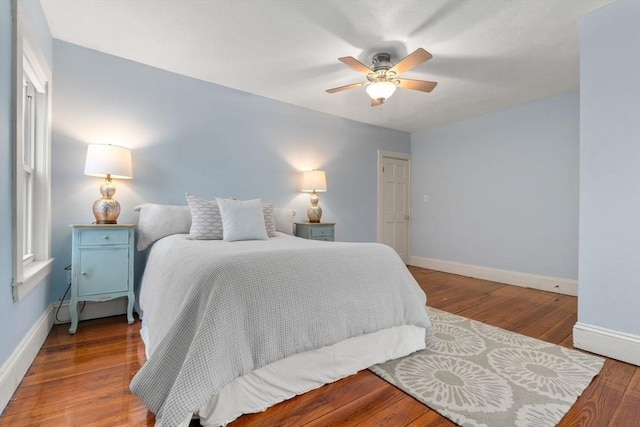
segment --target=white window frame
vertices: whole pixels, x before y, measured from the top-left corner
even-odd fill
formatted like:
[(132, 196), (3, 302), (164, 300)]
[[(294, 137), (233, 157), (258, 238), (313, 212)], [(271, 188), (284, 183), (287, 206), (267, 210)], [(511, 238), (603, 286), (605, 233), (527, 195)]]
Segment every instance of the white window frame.
[[(22, 299), (51, 273), (53, 264), (51, 256), (51, 169), (50, 162), (51, 126), (51, 105), (52, 73), (34, 38), (25, 25), (25, 21), (19, 7), (17, 12), (16, 47), (14, 54), (15, 73), (14, 92), (15, 117), (14, 174), (13, 221), (14, 275), (12, 286), (14, 302)], [(30, 142), (26, 126), (29, 116), (33, 118), (33, 145), (30, 155), (25, 160), (25, 148)], [(25, 103), (25, 85), (27, 81), (32, 85), (33, 107), (29, 113), (25, 109), (30, 103)]]

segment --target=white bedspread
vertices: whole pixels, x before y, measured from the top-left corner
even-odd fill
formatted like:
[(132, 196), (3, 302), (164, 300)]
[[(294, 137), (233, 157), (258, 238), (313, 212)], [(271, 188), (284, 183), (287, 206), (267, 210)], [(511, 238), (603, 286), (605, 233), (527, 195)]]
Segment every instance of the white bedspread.
[(179, 234), (158, 241), (150, 252), (142, 283), (140, 302), (149, 330), (149, 359), (132, 381), (131, 388), (156, 415), (157, 425), (177, 425), (190, 413), (196, 411), (225, 385), (248, 372), (296, 353), (330, 345), (345, 339), (399, 325), (430, 326), (426, 311), (426, 297), (393, 249), (379, 244), (327, 243), (280, 236), (266, 241), (229, 242), (217, 241), (192, 241)]

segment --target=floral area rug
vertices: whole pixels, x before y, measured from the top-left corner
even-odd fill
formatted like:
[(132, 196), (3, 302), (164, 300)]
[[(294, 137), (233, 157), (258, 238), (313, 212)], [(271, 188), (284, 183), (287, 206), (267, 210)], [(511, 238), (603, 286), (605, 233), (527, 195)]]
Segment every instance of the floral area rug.
[(370, 367), (371, 371), (457, 424), (463, 426), (555, 426), (568, 411), (603, 366), (604, 359), (511, 332), (429, 307), (432, 329), (426, 340), (426, 348), (403, 358)]

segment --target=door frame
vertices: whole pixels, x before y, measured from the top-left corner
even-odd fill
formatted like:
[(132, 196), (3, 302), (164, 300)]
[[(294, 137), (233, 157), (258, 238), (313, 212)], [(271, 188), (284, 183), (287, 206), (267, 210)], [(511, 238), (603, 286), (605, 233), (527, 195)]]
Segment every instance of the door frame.
[(411, 225), (412, 221), (411, 210), (411, 201), (412, 195), (411, 191), (412, 171), (411, 154), (384, 150), (378, 150), (377, 184), (377, 242), (382, 244), (383, 236), (383, 207), (382, 203), (383, 183), (383, 170), (384, 158), (390, 158), (408, 161), (408, 209), (409, 221), (407, 221), (408, 230), (407, 241), (408, 249), (407, 253), (410, 260), (411, 256)]

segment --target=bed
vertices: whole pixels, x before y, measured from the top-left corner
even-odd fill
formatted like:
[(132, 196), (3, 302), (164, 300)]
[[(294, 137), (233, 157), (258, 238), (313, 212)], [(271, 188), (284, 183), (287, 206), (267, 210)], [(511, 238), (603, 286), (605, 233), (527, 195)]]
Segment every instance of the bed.
[(407, 355), (424, 347), (425, 335), (430, 326), (426, 310), (426, 297), (395, 252), (385, 245), (368, 243), (311, 242), (279, 232), (265, 240), (234, 241), (189, 239), (187, 234), (169, 234), (154, 243), (149, 251), (139, 297), (143, 318), (142, 334), (148, 360), (131, 381), (131, 390), (155, 413), (157, 426), (188, 425), (192, 416), (198, 416), (203, 426), (225, 425), (244, 413), (259, 412), (279, 402), (355, 373), (372, 365)]

